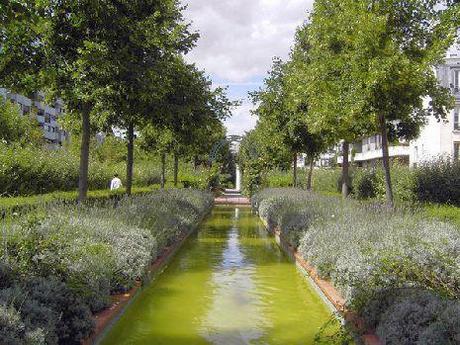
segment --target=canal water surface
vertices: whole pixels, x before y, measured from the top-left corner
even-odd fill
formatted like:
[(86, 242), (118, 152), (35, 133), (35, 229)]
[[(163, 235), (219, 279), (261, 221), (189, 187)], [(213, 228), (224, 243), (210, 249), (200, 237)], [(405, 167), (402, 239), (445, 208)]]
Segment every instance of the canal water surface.
[(164, 273), (144, 289), (101, 342), (105, 345), (131, 344), (172, 345), (187, 345), (216, 344), (223, 345), (258, 344), (280, 345), (312, 344), (315, 335), (330, 317), (330, 312), (313, 289), (280, 250), (273, 239), (266, 231), (256, 216), (252, 215), (249, 208), (216, 207), (197, 233), (191, 236), (170, 263)]

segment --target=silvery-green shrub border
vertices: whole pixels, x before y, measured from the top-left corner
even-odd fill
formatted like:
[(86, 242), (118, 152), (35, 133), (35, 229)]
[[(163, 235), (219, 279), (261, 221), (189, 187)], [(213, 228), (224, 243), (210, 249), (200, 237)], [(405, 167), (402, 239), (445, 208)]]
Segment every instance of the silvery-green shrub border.
[[(86, 308), (90, 307), (94, 313), (108, 306), (110, 294), (126, 291), (132, 287), (137, 279), (142, 278), (150, 264), (156, 258), (163, 248), (171, 244), (182, 234), (189, 232), (212, 207), (214, 197), (209, 193), (188, 189), (160, 191), (151, 194), (122, 199), (115, 209), (113, 202), (96, 203), (90, 206), (54, 205), (48, 209), (30, 213), (8, 224), (6, 246), (7, 250), (1, 250), (4, 257), (2, 261), (7, 263), (7, 271), (14, 277), (8, 283), (0, 282), (0, 304), (9, 311), (10, 318), (0, 321), (6, 323), (16, 322), (17, 328), (25, 324), (31, 332), (39, 329), (43, 331), (46, 337), (52, 336), (55, 328), (32, 327), (35, 321), (29, 324), (28, 313), (23, 309), (16, 309), (11, 303), (19, 300), (10, 298), (9, 291), (17, 286), (24, 290), (28, 287), (22, 282), (29, 277), (42, 277), (63, 284), (69, 292), (68, 297), (64, 296), (60, 304), (65, 306), (66, 298), (75, 297)], [(89, 334), (75, 334), (74, 341)], [(21, 299), (27, 298), (27, 293), (17, 294)], [(14, 321), (17, 315), (17, 310), (22, 320)], [(40, 314), (32, 319), (43, 319)], [(17, 335), (24, 338), (26, 333)], [(16, 336), (14, 331), (11, 336)]]
[[(339, 198), (321, 196), (294, 189), (269, 189), (256, 194), (252, 200), (253, 205), (269, 224), (280, 228), (285, 238), (291, 242), (308, 262), (315, 266), (322, 277), (330, 279), (346, 298), (351, 309), (360, 311), (365, 309), (369, 302), (382, 291), (399, 291), (404, 288), (411, 288), (434, 291), (431, 298), (441, 300), (448, 298), (453, 303), (458, 303), (460, 284), (460, 230), (452, 224), (422, 218), (408, 210), (394, 212), (378, 204), (362, 203), (350, 200), (343, 201)], [(381, 322), (377, 327), (377, 334), (393, 334), (387, 327), (390, 323)], [(426, 332), (413, 325), (406, 325), (417, 334)], [(442, 309), (430, 311), (434, 318), (441, 317)], [(394, 307), (395, 313), (386, 315), (388, 319), (394, 318), (399, 309)], [(401, 317), (398, 322), (404, 325), (406, 315)], [(444, 305), (440, 303), (432, 305)]]

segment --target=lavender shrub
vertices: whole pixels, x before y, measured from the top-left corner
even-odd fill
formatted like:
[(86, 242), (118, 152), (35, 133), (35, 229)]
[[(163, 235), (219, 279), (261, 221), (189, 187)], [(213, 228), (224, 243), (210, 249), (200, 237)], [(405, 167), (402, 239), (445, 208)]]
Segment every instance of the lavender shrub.
[[(296, 247), (303, 257), (318, 269), (319, 274), (323, 277), (331, 280), (344, 296), (349, 306), (359, 311), (363, 311), (375, 295), (382, 291), (398, 291), (403, 288), (414, 288), (433, 292), (429, 308), (423, 308), (423, 313), (429, 313), (428, 322), (420, 323), (410, 321), (410, 315), (402, 312), (405, 306), (414, 305), (409, 297), (389, 308), (385, 320), (378, 325), (374, 325), (387, 344), (424, 344), (421, 339), (435, 334), (448, 334), (436, 328), (435, 324), (444, 310), (445, 298), (457, 306), (460, 293), (460, 230), (453, 224), (424, 218), (409, 210), (391, 210), (381, 205), (318, 195), (295, 189), (266, 189), (253, 197), (253, 206), (261, 217), (267, 221), (270, 226), (279, 227), (283, 237)], [(399, 323), (411, 331), (407, 334), (399, 334), (389, 330)], [(457, 335), (437, 339), (438, 343), (449, 344), (448, 340), (460, 335), (458, 327), (451, 331)], [(411, 336), (418, 341), (410, 342)], [(421, 309), (415, 305), (414, 310)]]
[[(96, 312), (106, 307), (110, 301), (110, 295), (127, 290), (143, 277), (148, 267), (157, 257), (165, 247), (197, 225), (214, 204), (211, 193), (186, 189), (161, 191), (146, 195), (122, 199), (115, 205), (110, 201), (81, 206), (58, 204), (41, 209), (7, 223), (5, 247), (3, 260), (7, 265), (0, 265), (0, 309), (7, 311), (9, 316), (0, 322), (11, 325), (11, 336), (0, 334), (0, 343), (15, 343), (15, 338), (22, 339), (41, 336), (34, 329), (42, 330), (47, 344), (78, 344), (91, 330), (92, 326), (87, 321), (89, 312)], [(55, 293), (45, 293), (52, 299), (38, 303), (42, 297), (36, 296), (30, 302), (28, 297), (33, 296), (29, 291), (66, 291), (52, 311), (45, 308), (53, 304)], [(34, 322), (35, 328), (24, 329), (23, 324), (28, 324), (30, 319), (51, 320), (50, 315), (62, 315), (51, 325)], [(69, 320), (65, 327), (60, 322), (63, 314)], [(39, 284), (28, 284), (32, 277), (39, 279)], [(14, 298), (10, 297), (14, 291), (19, 291)], [(57, 312), (61, 306), (66, 310)], [(11, 304), (17, 300), (19, 305)]]

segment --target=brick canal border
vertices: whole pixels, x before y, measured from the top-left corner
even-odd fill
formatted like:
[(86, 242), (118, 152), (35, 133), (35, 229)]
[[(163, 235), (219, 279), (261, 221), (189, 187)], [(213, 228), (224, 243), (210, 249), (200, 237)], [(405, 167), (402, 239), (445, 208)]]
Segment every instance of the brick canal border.
[(228, 196), (224, 195), (222, 196), (216, 197), (214, 203), (215, 205), (240, 206), (251, 206), (251, 203), (249, 198), (241, 196)]
[(279, 227), (271, 227), (266, 220), (259, 216), (267, 231), (274, 236), (276, 241), (279, 246), (297, 266), (319, 294), (331, 310), (338, 313), (345, 321), (351, 325), (354, 333), (356, 333), (364, 345), (383, 345), (383, 343), (378, 337), (373, 330), (365, 328), (364, 320), (358, 316), (354, 311), (346, 309), (346, 302), (342, 295), (334, 286), (331, 282), (320, 278), (315, 267), (302, 258), (295, 248), (288, 243), (283, 237)]
[(90, 337), (81, 342), (81, 345), (88, 345), (99, 344), (103, 338), (120, 318), (131, 304), (139, 295), (145, 285), (155, 280), (166, 268), (168, 264), (190, 236), (191, 234), (195, 233), (205, 219), (211, 212), (213, 208), (212, 206), (209, 211), (204, 215), (200, 219), (195, 226), (180, 235), (173, 244), (163, 249), (161, 253), (153, 262), (149, 267), (142, 279), (137, 280), (134, 287), (125, 293), (110, 296), (112, 301), (111, 306), (92, 316), (95, 323), (95, 328)]
[[(149, 267), (145, 275), (142, 280), (137, 280), (134, 287), (125, 293), (111, 296), (112, 304), (106, 309), (94, 315), (95, 329), (90, 337), (80, 343), (83, 345), (91, 345), (100, 343), (104, 336), (113, 326), (119, 319), (130, 305), (140, 293), (144, 285), (143, 282), (150, 282), (156, 279), (164, 270), (168, 264), (192, 233), (196, 232), (199, 227), (212, 210), (212, 207), (209, 212), (200, 219), (195, 226), (188, 231), (182, 234), (172, 245), (165, 248)], [(363, 334), (360, 337), (364, 345), (384, 345), (372, 330), (364, 329), (364, 322), (355, 312), (346, 309), (345, 300), (337, 290), (330, 282), (320, 278), (315, 268), (302, 258), (300, 254), (282, 237), (280, 229), (270, 227), (266, 221), (260, 217), (267, 231), (274, 236), (277, 243), (280, 247), (297, 266), (321, 296), (331, 310), (337, 312), (343, 317), (345, 321), (350, 323), (355, 331)], [(224, 196), (215, 198), (214, 205), (221, 205), (250, 207), (251, 203), (249, 199), (244, 197), (234, 197), (228, 198)]]

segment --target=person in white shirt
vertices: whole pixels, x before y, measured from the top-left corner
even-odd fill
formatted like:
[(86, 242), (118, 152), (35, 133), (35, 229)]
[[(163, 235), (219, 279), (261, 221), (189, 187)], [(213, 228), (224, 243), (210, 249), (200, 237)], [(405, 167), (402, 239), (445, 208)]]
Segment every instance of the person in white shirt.
[(118, 174), (115, 174), (113, 179), (111, 181), (110, 186), (110, 190), (113, 191), (119, 189), (121, 186), (122, 188), (122, 183), (119, 177), (118, 178)]

